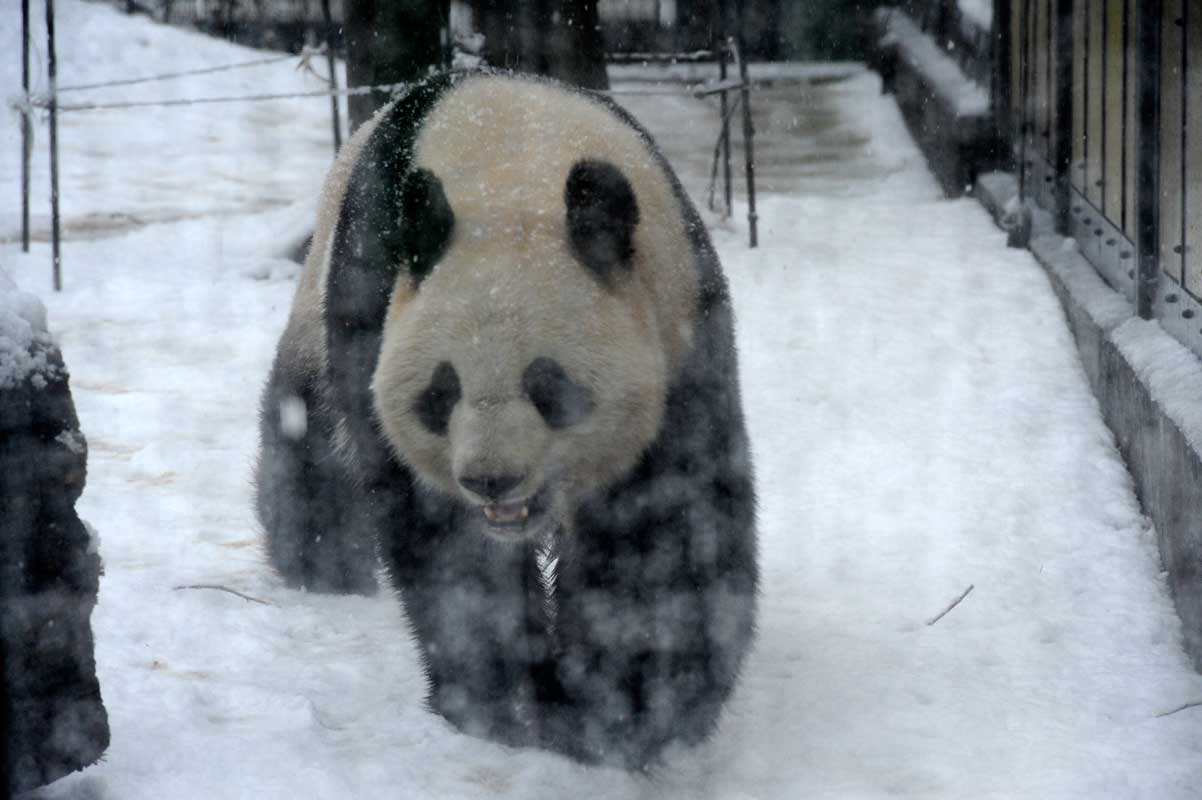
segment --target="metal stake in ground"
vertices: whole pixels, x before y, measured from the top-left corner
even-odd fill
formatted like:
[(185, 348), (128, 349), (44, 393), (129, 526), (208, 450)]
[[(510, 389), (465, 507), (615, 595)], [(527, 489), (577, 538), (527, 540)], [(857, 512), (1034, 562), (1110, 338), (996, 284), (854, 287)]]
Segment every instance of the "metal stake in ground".
[(58, 178), (57, 105), (56, 60), (53, 0), (46, 0), (46, 20), (47, 28), (49, 99), (48, 103), (49, 119), (51, 198), (52, 236), (53, 277), (54, 291), (62, 291), (61, 271), (59, 201)]
[(31, 109), (29, 101), (29, 0), (22, 0), (22, 73), (23, 105), (21, 111), (21, 135), (22, 157), (21, 187), (22, 195), (22, 251), (28, 253), (30, 244), (30, 218), (29, 209), (30, 187), (30, 161), (32, 145), (32, 132), (30, 118)]
[(334, 53), (334, 28), (329, 0), (322, 0), (322, 9), (326, 31), (326, 46), (330, 80), (331, 93), (332, 123), (334, 147), (336, 153), (340, 150), (341, 144), (340, 119), (338, 96), (338, 82), (336, 70), (336, 61)]
[[(752, 121), (750, 102), (750, 85), (746, 60), (741, 41), (738, 45), (731, 43), (740, 72), (741, 88), (741, 99), (743, 107), (743, 128), (749, 210), (748, 214), (749, 228), (749, 245), (752, 249), (758, 246), (757, 220), (755, 190), (754, 151), (753, 143), (754, 131)], [(741, 38), (742, 16), (740, 12), (739, 24)]]
[[(729, 217), (732, 213), (732, 177), (730, 157), (730, 125), (728, 111), (728, 99), (727, 92), (723, 91), (720, 96), (720, 112), (722, 121), (721, 152), (723, 167), (724, 191), (724, 208), (723, 217)], [(719, 2), (719, 17), (718, 22), (719, 38), (714, 49), (717, 53), (719, 62), (719, 82), (724, 82), (727, 77), (727, 64), (728, 52), (726, 46), (725, 20), (726, 16), (725, 2)]]

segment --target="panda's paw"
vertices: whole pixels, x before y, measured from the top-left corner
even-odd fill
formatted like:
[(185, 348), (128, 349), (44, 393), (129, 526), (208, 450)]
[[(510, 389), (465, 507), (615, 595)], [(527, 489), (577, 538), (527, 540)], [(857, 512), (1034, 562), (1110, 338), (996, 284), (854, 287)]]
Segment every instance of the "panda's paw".
[(659, 762), (664, 742), (652, 744), (631, 726), (614, 727), (570, 704), (565, 704), (545, 709), (540, 728), (539, 746), (587, 765), (616, 767), (632, 772), (649, 773)]
[(286, 571), (277, 563), (277, 568), (290, 586), (314, 593), (373, 595), (378, 591), (374, 551), (352, 547), (331, 537), (314, 536)]
[(473, 702), (461, 692), (452, 689), (433, 692), (427, 702), (430, 710), (444, 718), (459, 731), (467, 735), (512, 747), (530, 747), (539, 745), (538, 721), (533, 709), (529, 704), (518, 701), (500, 701), (494, 700)]
[(328, 594), (343, 594), (374, 595), (378, 590), (378, 583), (373, 573), (360, 570), (344, 570), (312, 575), (305, 583), (305, 589), (310, 592)]

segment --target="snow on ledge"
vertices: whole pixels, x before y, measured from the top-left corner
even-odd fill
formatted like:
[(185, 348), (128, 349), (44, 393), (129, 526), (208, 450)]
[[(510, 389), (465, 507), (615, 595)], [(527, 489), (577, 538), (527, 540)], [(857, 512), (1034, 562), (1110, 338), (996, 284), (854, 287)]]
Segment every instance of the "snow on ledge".
[(1031, 241), (1030, 249), (1060, 280), (1076, 302), (1083, 308), (1096, 325), (1104, 332), (1112, 330), (1132, 316), (1130, 305), (1122, 295), (1110, 287), (1081, 253), (1075, 240), (1052, 233), (1038, 236)]
[(962, 16), (987, 33), (992, 27), (993, 5), (992, 0), (958, 0), (958, 7)]
[(877, 11), (878, 19), (886, 30), (879, 42), (884, 46), (896, 45), (900, 56), (910, 67), (930, 81), (936, 93), (961, 117), (986, 115), (989, 111), (990, 101), (986, 90), (965, 76), (956, 62), (950, 57), (904, 12), (890, 8), (882, 8)]
[(19, 290), (16, 283), (0, 268), (0, 389), (12, 388), (32, 375), (35, 388), (42, 388), (45, 384), (45, 378), (57, 369), (46, 359), (47, 349), (54, 345), (47, 330), (45, 308), (35, 296)]
[(1202, 395), (1202, 361), (1165, 331), (1156, 321), (1131, 318), (1116, 328), (1111, 334), (1113, 342), (1148, 389), (1153, 399), (1179, 428), (1196, 452), (1202, 453), (1202, 408), (1197, 401)]

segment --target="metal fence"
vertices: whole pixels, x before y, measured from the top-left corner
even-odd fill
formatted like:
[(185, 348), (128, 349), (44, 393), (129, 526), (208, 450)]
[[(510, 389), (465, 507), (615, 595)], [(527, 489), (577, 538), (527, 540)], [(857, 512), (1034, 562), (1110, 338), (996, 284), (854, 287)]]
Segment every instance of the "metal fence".
[(995, 101), (1001, 134), (1010, 146), (1024, 196), (1053, 212), (1060, 229), (1077, 240), (1084, 255), (1113, 286), (1126, 295), (1143, 318), (1155, 318), (1189, 348), (1202, 355), (1202, 6), (1187, 0), (997, 0), (994, 7), (994, 28), (1000, 42)]

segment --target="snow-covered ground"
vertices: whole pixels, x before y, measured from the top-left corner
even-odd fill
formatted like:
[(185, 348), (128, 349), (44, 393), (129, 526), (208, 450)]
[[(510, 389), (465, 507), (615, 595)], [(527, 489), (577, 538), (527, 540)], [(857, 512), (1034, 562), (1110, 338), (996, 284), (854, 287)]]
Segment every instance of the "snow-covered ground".
[[(72, 234), (64, 246), (65, 292), (49, 292), (49, 246), (0, 243), (0, 267), (44, 300), (66, 359), (89, 452), (89, 481), (78, 508), (99, 532), (106, 570), (95, 615), (98, 667), (114, 735), (105, 761), (42, 792), (44, 798), (660, 798), (1195, 798), (1202, 783), (1202, 707), (1158, 717), (1202, 697), (1202, 679), (1188, 665), (1147, 522), (1089, 390), (1056, 300), (1031, 256), (1011, 249), (974, 202), (944, 201), (873, 74), (840, 68), (844, 79), (778, 87), (759, 96), (762, 248), (746, 249), (744, 209), (714, 229), (736, 300), (745, 398), (758, 466), (764, 580), (758, 641), (718, 735), (701, 749), (674, 752), (653, 779), (582, 767), (544, 752), (515, 751), (460, 735), (421, 707), (423, 680), (396, 599), (314, 596), (284, 589), (264, 566), (249, 500), (258, 394), (294, 287), (297, 267), (275, 255), (306, 209), (282, 205), (311, 191), (331, 155), (326, 101), (64, 116), (64, 197)], [(243, 60), (260, 55), (71, 0), (58, 0), (63, 83)], [(624, 99), (658, 136), (696, 194), (705, 188), (716, 120), (712, 105), (660, 96)], [(313, 80), (284, 62), (250, 78), (234, 72), (208, 76), (183, 94), (313, 87)], [(16, 232), (17, 129), (6, 124), (0, 136), (0, 232)], [(0, 84), (15, 86), (16, 15), (0, 15)], [(219, 584), (268, 602), (247, 601), (197, 584)], [(971, 585), (974, 591), (937, 623), (929, 622)], [(82, 223), (133, 216), (119, 226)]]

